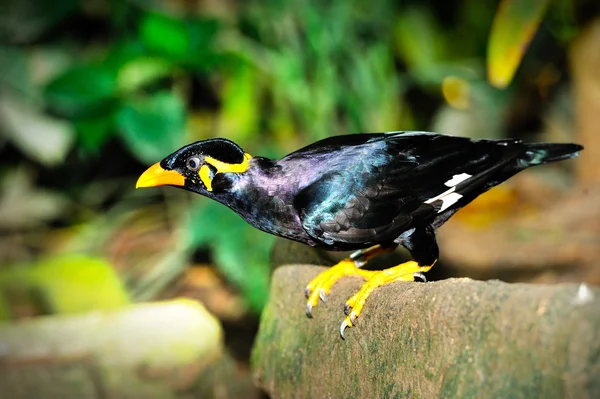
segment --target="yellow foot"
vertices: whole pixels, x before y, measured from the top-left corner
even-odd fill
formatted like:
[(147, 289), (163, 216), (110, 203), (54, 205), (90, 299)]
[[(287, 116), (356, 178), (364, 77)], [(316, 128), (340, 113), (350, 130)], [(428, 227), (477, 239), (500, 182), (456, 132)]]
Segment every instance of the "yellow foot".
[(419, 266), (417, 262), (411, 261), (380, 271), (371, 272), (373, 273), (362, 286), (359, 291), (346, 301), (344, 310), (347, 316), (342, 323), (340, 327), (340, 334), (342, 339), (345, 339), (344, 332), (347, 327), (351, 327), (356, 324), (356, 320), (359, 316), (368, 297), (378, 287), (396, 281), (414, 281), (415, 276), (425, 280), (425, 276), (421, 273), (427, 272), (433, 266)]
[(308, 317), (312, 317), (312, 310), (318, 303), (320, 298), (324, 303), (326, 300), (326, 296), (333, 285), (342, 277), (356, 275), (367, 279), (376, 272), (359, 269), (354, 260), (348, 258), (341, 261), (335, 265), (321, 273), (311, 281), (309, 283), (306, 288), (305, 293), (307, 299), (306, 314)]

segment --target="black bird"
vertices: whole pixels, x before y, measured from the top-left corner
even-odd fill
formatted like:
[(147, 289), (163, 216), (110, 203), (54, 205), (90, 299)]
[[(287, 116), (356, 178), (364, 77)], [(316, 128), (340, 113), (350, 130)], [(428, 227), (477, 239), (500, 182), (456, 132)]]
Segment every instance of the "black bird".
[[(151, 167), (139, 177), (136, 188), (166, 185), (178, 186), (220, 202), (232, 209), (253, 226), (268, 233), (328, 250), (357, 250), (350, 257), (322, 273), (309, 283), (306, 290), (308, 300), (306, 312), (310, 318), (312, 310), (341, 276), (358, 274), (367, 280), (359, 291), (346, 302), (345, 309), (347, 316), (339, 329), (343, 339), (345, 328), (353, 326), (369, 294), (377, 287), (393, 281), (403, 280), (412, 281), (430, 269), (439, 258), (435, 231), (458, 210), (486, 191), (528, 167), (575, 157), (583, 147), (576, 144), (526, 143), (516, 140), (475, 140), (426, 132), (393, 132), (389, 133), (358, 134), (330, 137), (296, 151), (278, 160), (251, 156), (233, 142), (219, 138), (204, 140), (185, 146)], [(360, 269), (370, 258), (394, 249), (399, 245), (405, 246), (412, 255), (412, 261), (381, 271), (368, 271)]]

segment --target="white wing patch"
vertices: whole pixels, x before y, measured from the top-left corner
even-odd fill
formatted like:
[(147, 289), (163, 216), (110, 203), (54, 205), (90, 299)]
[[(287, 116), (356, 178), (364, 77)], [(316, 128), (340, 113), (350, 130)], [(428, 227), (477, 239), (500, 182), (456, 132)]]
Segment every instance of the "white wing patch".
[(473, 176), (466, 173), (462, 173), (460, 174), (454, 175), (451, 179), (444, 183), (449, 189), (440, 194), (425, 201), (425, 203), (430, 204), (441, 199), (442, 205), (438, 212), (440, 213), (447, 209), (454, 204), (464, 196), (455, 191), (458, 184)]
[(455, 175), (449, 180), (448, 181), (444, 183), (447, 187), (453, 187), (473, 176), (466, 173), (460, 173), (462, 174)]
[(463, 197), (464, 196), (455, 192), (456, 187), (453, 187), (448, 190), (436, 196), (425, 201), (425, 203), (430, 204), (436, 201), (441, 200), (443, 204), (438, 212), (439, 213), (447, 209)]

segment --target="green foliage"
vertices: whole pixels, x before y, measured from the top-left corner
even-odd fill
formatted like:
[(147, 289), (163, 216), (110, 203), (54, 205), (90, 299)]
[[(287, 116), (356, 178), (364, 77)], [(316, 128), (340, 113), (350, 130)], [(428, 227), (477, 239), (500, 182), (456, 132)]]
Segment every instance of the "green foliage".
[(222, 129), (224, 136), (229, 137), (235, 141), (246, 141), (250, 138), (257, 132), (260, 120), (260, 112), (259, 91), (261, 84), (261, 77), (257, 68), (245, 62), (240, 62), (227, 76), (222, 92), (222, 102), (221, 117)]
[(168, 61), (162, 58), (147, 56), (132, 59), (132, 60), (123, 64), (118, 73), (117, 80), (117, 84), (118, 90), (122, 93), (133, 93), (155, 82), (160, 79), (170, 76), (174, 69), (174, 65)]
[(102, 65), (84, 65), (80, 66), (76, 66), (57, 77), (46, 86), (46, 100), (50, 106), (59, 113), (63, 115), (72, 117), (88, 113), (99, 106), (105, 101), (113, 96), (116, 91), (116, 73)]
[(259, 312), (266, 303), (269, 285), (270, 266), (269, 257), (274, 237), (253, 228), (241, 220), (239, 216), (224, 206), (215, 202), (202, 201), (192, 208), (191, 213), (186, 219), (186, 223), (184, 228), (186, 245), (193, 248), (198, 247), (210, 247), (217, 265), (224, 275), (241, 290), (253, 310)]
[(124, 141), (128, 146), (131, 152), (144, 162), (151, 163), (157, 162), (167, 154), (182, 146), (185, 123), (185, 107), (183, 101), (171, 92), (158, 92), (152, 96), (133, 99), (119, 110), (116, 117), (116, 123)]
[(124, 35), (104, 48), (102, 54), (89, 62), (77, 62), (47, 83), (44, 93), (46, 102), (53, 111), (59, 115), (72, 119), (77, 130), (80, 149), (89, 152), (96, 152), (108, 138), (116, 134), (123, 140), (133, 155), (144, 162), (155, 162), (165, 155), (165, 149), (173, 150), (182, 144), (187, 116), (185, 99), (179, 94), (176, 85), (178, 77), (188, 81), (198, 73), (205, 73), (221, 59), (219, 53), (213, 49), (213, 42), (219, 29), (219, 23), (213, 19), (191, 18), (183, 20), (152, 12), (144, 12), (139, 15), (137, 37), (133, 39)]
[[(74, 119), (73, 123), (77, 132), (79, 149), (86, 153), (98, 153), (107, 139), (113, 135), (113, 129), (115, 116), (113, 112), (108, 112), (104, 115), (94, 116)], [(118, 103), (113, 103), (113, 106), (117, 107)]]
[(139, 30), (140, 39), (150, 51), (173, 61), (186, 63), (201, 71), (209, 68), (218, 56), (212, 49), (212, 44), (219, 29), (219, 22), (213, 19), (178, 19), (156, 13), (147, 13), (142, 18)]
[[(381, 1), (369, 7), (370, 17), (365, 19), (363, 4), (357, 1), (337, 1), (331, 2), (304, 1), (291, 4), (287, 7), (276, 6), (266, 7), (262, 3), (253, 2), (245, 10), (247, 20), (255, 27), (261, 42), (242, 42), (241, 52), (264, 72), (270, 82), (267, 90), (273, 99), (273, 115), (266, 121), (275, 136), (291, 131), (301, 134), (307, 143), (330, 135), (361, 131), (390, 130), (390, 126), (398, 126), (401, 109), (399, 100), (405, 88), (401, 83), (393, 67), (393, 60), (390, 52), (389, 31), (391, 25), (385, 17), (393, 10), (391, 1)], [(286, 136), (281, 136), (282, 141), (290, 139)]]
[(427, 84), (438, 83), (441, 81), (440, 72), (436, 70), (442, 60), (443, 62), (447, 57), (446, 53), (448, 49), (444, 35), (440, 25), (438, 24), (429, 8), (421, 7), (413, 7), (405, 10), (399, 16), (395, 28), (394, 35), (397, 48), (400, 55), (416, 78), (421, 82)]
[(171, 58), (181, 59), (185, 58), (190, 48), (190, 38), (185, 25), (182, 21), (160, 14), (148, 13), (142, 20), (140, 27), (140, 38), (148, 48), (159, 53), (163, 53)]
[[(503, 81), (507, 85), (522, 58), (526, 45), (540, 22), (547, 1), (503, 1), (504, 9), (496, 10), (484, 1), (460, 0), (443, 3), (398, 2), (391, 0), (306, 0), (290, 2), (271, 0), (230, 2), (209, 16), (175, 2), (109, 2), (100, 7), (70, 0), (32, 7), (29, 0), (8, 8), (0, 17), (7, 40), (31, 45), (0, 47), (0, 145), (7, 140), (27, 157), (47, 168), (61, 166), (71, 152), (100, 155), (109, 139), (123, 143), (118, 156), (127, 155), (147, 165), (156, 162), (186, 142), (216, 136), (231, 138), (254, 155), (277, 156), (329, 135), (357, 132), (423, 129), (479, 137), (503, 137), (505, 116), (518, 99), (516, 90), (500, 91), (490, 86), (485, 75), (487, 42), (495, 12), (497, 17), (488, 50), (490, 69), (500, 68)], [(225, 207), (199, 198), (190, 218), (181, 223), (187, 243), (140, 280), (139, 289), (133, 288), (134, 298), (151, 299), (185, 266), (185, 258), (198, 247), (209, 247), (220, 270), (240, 289), (256, 311), (261, 308), (266, 296), (272, 238), (252, 228)], [(567, 0), (549, 3), (550, 31), (566, 44), (577, 33), (576, 16), (578, 7)], [(114, 196), (117, 210), (131, 207), (129, 193), (103, 181), (76, 182), (77, 186), (96, 185), (99, 198)], [(68, 211), (52, 212), (38, 210), (9, 213), (18, 216), (25, 214), (38, 221), (56, 220)], [(98, 199), (94, 209), (86, 209), (86, 217), (105, 215)], [(26, 12), (35, 17), (22, 22), (22, 32), (13, 15)], [(56, 24), (68, 17), (81, 23), (60, 27)], [(132, 190), (136, 176), (125, 176)], [(46, 191), (32, 197), (37, 204)], [(14, 185), (17, 192), (28, 193), (22, 186)], [(89, 31), (79, 26), (91, 21)], [(11, 203), (33, 204), (20, 199)], [(69, 223), (81, 222), (76, 215)], [(35, 184), (34, 173), (27, 181)]]
[(73, 254), (50, 258), (33, 265), (24, 265), (11, 267), (0, 272), (0, 294), (4, 294), (4, 312), (6, 316), (11, 292), (17, 290), (30, 296), (28, 303), (41, 307), (38, 311), (60, 314), (80, 313), (95, 310), (113, 309), (129, 304), (128, 296), (112, 265), (102, 259), (81, 255)]

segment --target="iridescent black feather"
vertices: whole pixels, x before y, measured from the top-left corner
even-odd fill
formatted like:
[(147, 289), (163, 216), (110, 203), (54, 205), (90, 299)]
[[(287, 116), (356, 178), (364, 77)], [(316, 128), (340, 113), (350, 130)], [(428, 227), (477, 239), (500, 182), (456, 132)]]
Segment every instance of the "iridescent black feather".
[[(437, 258), (438, 252), (434, 231), (458, 210), (489, 189), (528, 167), (575, 157), (582, 148), (576, 144), (523, 143), (516, 140), (475, 140), (424, 132), (395, 132), (389, 133), (337, 136), (320, 141), (294, 152), (279, 160), (253, 157), (246, 172), (217, 174), (213, 181), (214, 191), (210, 192), (194, 182), (186, 183), (185, 188), (219, 201), (234, 210), (250, 224), (263, 231), (314, 246), (334, 250), (362, 249), (377, 244), (388, 245), (395, 242), (407, 247), (417, 262), (429, 265)], [(187, 146), (162, 161), (163, 168), (183, 170), (187, 157), (200, 153), (225, 161), (239, 163), (244, 151), (231, 141), (220, 139), (200, 142)]]

